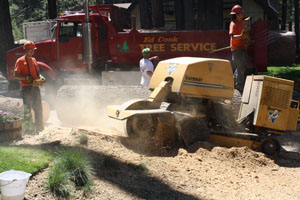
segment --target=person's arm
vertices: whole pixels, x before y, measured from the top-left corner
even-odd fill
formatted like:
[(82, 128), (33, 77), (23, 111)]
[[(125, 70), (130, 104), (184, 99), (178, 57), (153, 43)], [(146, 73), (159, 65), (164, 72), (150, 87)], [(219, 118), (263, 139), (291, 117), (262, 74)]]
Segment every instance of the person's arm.
[(244, 29), (240, 35), (234, 35), (233, 33), (232, 38), (233, 40), (234, 38), (234, 40), (243, 38), (244, 34)]
[(232, 22), (230, 24), (229, 35), (233, 38), (231, 39), (235, 40), (243, 38), (244, 30), (244, 28), (241, 33), (242, 34), (237, 35), (239, 34), (235, 34), (236, 30), (234, 29), (236, 29), (236, 25)]
[(15, 79), (20, 80), (33, 81), (32, 77), (30, 76), (22, 75), (15, 71), (14, 74)]
[(152, 77), (153, 73), (150, 71), (146, 71), (146, 75), (150, 77)]
[(19, 61), (20, 60), (18, 60), (15, 65), (14, 70), (14, 78), (18, 80), (25, 80), (31, 82), (33, 80), (31, 76), (22, 75), (20, 72), (21, 72), (21, 67)]

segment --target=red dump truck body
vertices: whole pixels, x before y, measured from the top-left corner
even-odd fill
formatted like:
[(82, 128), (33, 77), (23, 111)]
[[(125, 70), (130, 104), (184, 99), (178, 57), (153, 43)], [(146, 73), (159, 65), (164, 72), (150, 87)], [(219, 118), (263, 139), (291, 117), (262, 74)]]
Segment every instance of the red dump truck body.
[[(141, 50), (146, 47), (150, 47), (153, 56), (157, 56), (161, 59), (166, 59), (181, 56), (210, 57), (221, 58), (231, 60), (231, 53), (230, 49), (211, 53), (210, 52), (220, 48), (229, 46), (229, 40), (228, 31), (223, 30), (217, 31), (157, 31), (153, 30), (149, 31), (144, 31), (136, 30), (133, 22), (132, 29), (126, 29), (126, 16), (121, 23), (115, 23), (120, 17), (119, 11), (115, 10), (112, 16), (113, 11), (112, 6), (102, 5), (104, 6), (90, 6), (90, 21), (92, 25), (91, 34), (93, 46), (93, 62), (92, 67), (96, 68), (100, 70), (105, 70), (107, 66), (111, 69), (126, 70), (136, 69), (141, 58)], [(83, 25), (85, 21), (85, 15), (82, 11), (76, 12), (72, 11), (58, 18), (52, 39), (44, 41), (36, 42), (37, 49), (35, 56), (41, 69), (46, 72), (53, 80), (57, 79), (58, 75), (63, 72), (87, 71), (88, 67), (84, 62), (84, 46), (83, 41), (85, 36), (83, 33)], [(249, 67), (254, 68), (257, 72), (262, 71), (266, 71), (267, 63), (267, 39), (268, 31), (267, 22), (258, 21), (253, 24), (250, 35), (252, 41), (249, 47)], [(8, 79), (13, 80), (13, 69), (16, 59), (24, 54), (22, 47), (18, 47), (7, 52), (7, 57)], [(120, 32), (121, 28), (124, 31)]]

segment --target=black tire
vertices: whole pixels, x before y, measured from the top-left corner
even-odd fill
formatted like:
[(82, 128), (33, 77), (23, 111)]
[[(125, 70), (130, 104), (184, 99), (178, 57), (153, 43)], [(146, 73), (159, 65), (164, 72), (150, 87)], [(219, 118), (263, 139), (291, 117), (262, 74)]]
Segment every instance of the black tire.
[(261, 145), (260, 146), (260, 151), (266, 154), (267, 155), (272, 155), (278, 152), (279, 152), (280, 146), (279, 142), (277, 140), (273, 139), (268, 139), (264, 141), (263, 141)]
[(184, 144), (184, 145), (188, 146), (198, 141), (203, 141), (207, 140), (210, 134), (209, 128), (208, 128), (205, 120), (201, 118), (187, 118), (179, 121), (178, 131), (179, 137)]
[(127, 134), (129, 138), (140, 138), (149, 139), (154, 136), (155, 132), (156, 132), (157, 126), (158, 120), (157, 122), (157, 117), (152, 115), (136, 115), (129, 117), (125, 122), (125, 131)]

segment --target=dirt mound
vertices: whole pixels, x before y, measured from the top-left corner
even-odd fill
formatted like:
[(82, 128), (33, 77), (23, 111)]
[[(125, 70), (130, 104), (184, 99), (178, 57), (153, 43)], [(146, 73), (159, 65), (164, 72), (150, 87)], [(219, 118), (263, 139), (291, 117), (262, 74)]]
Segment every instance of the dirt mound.
[(252, 150), (247, 147), (234, 147), (227, 149), (229, 148), (219, 147), (214, 147), (212, 150), (212, 154), (218, 158), (218, 159), (226, 161), (235, 162), (239, 166), (247, 167), (248, 166), (252, 167), (253, 166), (258, 166), (262, 167), (265, 166), (272, 167), (275, 165), (274, 161), (269, 158), (264, 154), (260, 152), (256, 152)]

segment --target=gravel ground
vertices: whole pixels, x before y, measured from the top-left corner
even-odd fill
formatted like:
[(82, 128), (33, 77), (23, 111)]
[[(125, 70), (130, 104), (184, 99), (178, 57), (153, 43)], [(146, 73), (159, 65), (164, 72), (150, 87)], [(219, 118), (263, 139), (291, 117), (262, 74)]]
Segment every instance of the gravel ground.
[[(1, 143), (0, 145), (16, 145), (31, 148), (49, 149), (54, 151), (58, 147), (75, 147), (84, 151), (89, 157), (96, 172), (93, 190), (87, 197), (83, 197), (80, 190), (75, 191), (70, 199), (148, 199), (260, 199), (279, 199), (300, 199), (300, 186), (299, 182), (300, 176), (300, 141), (299, 132), (293, 132), (281, 137), (280, 141), (283, 146), (282, 151), (278, 154), (270, 157), (245, 147), (239, 148), (227, 148), (215, 146), (206, 142), (198, 142), (188, 148), (184, 148), (180, 145), (164, 146), (154, 138), (148, 141), (134, 140), (118, 137), (121, 132), (115, 123), (109, 121), (104, 110), (106, 103), (115, 104), (121, 103), (126, 99), (113, 93), (118, 101), (106, 102), (98, 113), (97, 123), (93, 126), (87, 125), (81, 126), (74, 124), (67, 126), (59, 122), (53, 110), (51, 116), (46, 125), (46, 129), (38, 135), (25, 135), (21, 140), (8, 143)], [(31, 178), (28, 182), (25, 199), (48, 200), (57, 199), (45, 187), (48, 173), (47, 168)], [(88, 138), (88, 146), (79, 145), (78, 139), (81, 134), (86, 134)], [(124, 91), (131, 100), (134, 96), (134, 92)], [(111, 161), (109, 167), (103, 164), (106, 159)], [(142, 165), (148, 170), (141, 170), (138, 165)], [(106, 99), (107, 95), (102, 97)]]

